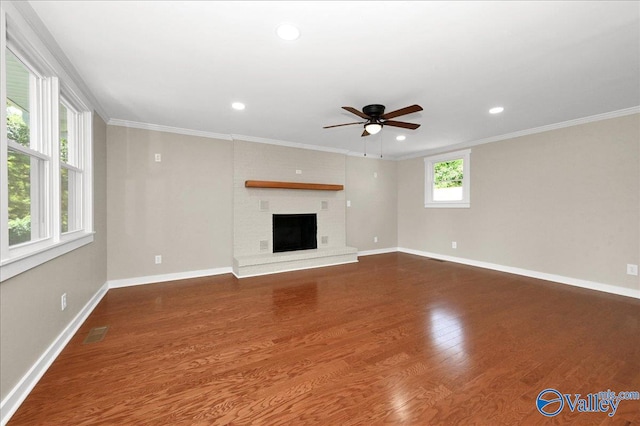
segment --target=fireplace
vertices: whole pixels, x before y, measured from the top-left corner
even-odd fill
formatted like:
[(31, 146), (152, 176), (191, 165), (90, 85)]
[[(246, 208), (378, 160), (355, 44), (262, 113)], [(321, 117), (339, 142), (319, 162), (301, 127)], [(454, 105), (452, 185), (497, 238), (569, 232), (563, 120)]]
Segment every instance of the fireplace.
[(273, 214), (273, 253), (282, 252), (312, 249), (317, 249), (317, 218), (316, 214)]

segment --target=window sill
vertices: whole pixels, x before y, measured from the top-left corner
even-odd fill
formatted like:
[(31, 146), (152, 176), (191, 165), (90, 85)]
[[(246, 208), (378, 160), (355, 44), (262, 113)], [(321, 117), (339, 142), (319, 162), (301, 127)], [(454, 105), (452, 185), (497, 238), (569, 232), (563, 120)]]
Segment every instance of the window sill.
[(78, 233), (73, 235), (73, 237), (57, 243), (18, 257), (3, 260), (0, 264), (0, 282), (7, 280), (21, 273), (38, 266), (57, 257), (61, 256), (94, 241), (94, 232), (90, 233)]
[(425, 203), (425, 208), (470, 208), (470, 203), (427, 203), (426, 205)]

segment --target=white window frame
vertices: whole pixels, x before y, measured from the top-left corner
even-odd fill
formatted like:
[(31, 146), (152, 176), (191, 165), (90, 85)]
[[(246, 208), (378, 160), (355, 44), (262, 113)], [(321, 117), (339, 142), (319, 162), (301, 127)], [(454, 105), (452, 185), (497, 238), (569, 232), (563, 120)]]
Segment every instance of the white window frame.
[[(90, 112), (82, 112), (81, 104), (63, 89), (58, 102), (67, 108), (67, 124), (74, 139), (73, 144), (69, 152), (69, 157), (66, 163), (59, 159), (60, 169), (67, 169), (69, 173), (73, 173), (76, 178), (68, 180), (70, 198), (69, 200), (70, 206), (68, 219), (69, 230), (61, 234), (61, 239), (68, 239), (70, 235), (78, 232), (82, 232), (86, 221), (85, 212), (89, 208), (84, 201), (85, 196), (87, 195), (84, 189), (90, 182), (85, 175), (85, 170), (87, 167), (87, 158), (86, 151), (91, 149), (81, 142), (91, 139), (91, 131), (92, 125)], [(56, 141), (59, 150), (59, 132)], [(74, 224), (73, 228), (71, 225), (72, 221)]]
[[(30, 136), (30, 146), (26, 147), (12, 140), (6, 140), (8, 155), (8, 149), (31, 158), (31, 193), (30, 197), (31, 211), (31, 233), (39, 236), (29, 241), (9, 247), (9, 253), (15, 257), (20, 256), (33, 250), (48, 246), (51, 235), (50, 221), (51, 211), (51, 204), (50, 191), (48, 191), (51, 162), (51, 154), (46, 127), (46, 117), (49, 112), (46, 107), (46, 103), (57, 83), (54, 79), (47, 79), (34, 67), (15, 49), (11, 49), (13, 54), (28, 69), (30, 76), (30, 88), (35, 90), (30, 91), (30, 118), (29, 122)], [(2, 127), (3, 137), (6, 138), (7, 132), (6, 127)], [(6, 115), (3, 115), (3, 125), (6, 126)], [(6, 106), (6, 99), (3, 95), (2, 102)], [(33, 167), (38, 165), (41, 161), (44, 167)], [(40, 181), (43, 185), (33, 184)], [(4, 108), (2, 114), (7, 114)], [(3, 225), (9, 225), (7, 220)], [(3, 167), (8, 166), (5, 161)], [(4, 48), (2, 53), (6, 55)], [(6, 85), (6, 79), (2, 80)], [(3, 61), (2, 66), (7, 63)]]
[[(2, 103), (0, 110), (0, 282), (92, 242), (93, 234), (92, 107), (55, 57), (33, 31), (28, 23), (9, 1), (0, 4), (0, 99)], [(39, 206), (43, 216), (47, 237), (9, 247), (8, 236), (8, 155), (9, 146), (13, 150), (26, 153), (45, 161), (44, 174), (44, 206)], [(38, 113), (37, 129), (39, 142), (43, 145), (37, 149), (27, 148), (7, 140), (6, 111), (6, 53), (7, 45), (41, 80), (42, 88), (39, 100), (43, 107)], [(60, 225), (61, 211), (60, 189), (59, 104), (62, 98), (78, 113), (77, 132), (79, 141), (77, 164), (72, 165), (82, 172), (78, 212), (83, 221), (77, 230), (62, 234)]]
[[(457, 151), (426, 157), (424, 158), (425, 166), (425, 208), (470, 208), (471, 162), (470, 159), (471, 153), (470, 149)], [(456, 160), (463, 159), (463, 182), (462, 180), (463, 195), (462, 200), (450, 200), (442, 201), (433, 199), (434, 165), (441, 162)]]

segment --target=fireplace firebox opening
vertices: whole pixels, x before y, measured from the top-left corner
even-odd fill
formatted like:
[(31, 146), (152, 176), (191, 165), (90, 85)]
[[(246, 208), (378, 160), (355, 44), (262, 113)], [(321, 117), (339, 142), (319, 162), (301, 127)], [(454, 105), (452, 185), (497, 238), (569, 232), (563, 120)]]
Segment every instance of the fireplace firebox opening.
[(301, 250), (317, 249), (317, 214), (273, 214), (273, 253)]

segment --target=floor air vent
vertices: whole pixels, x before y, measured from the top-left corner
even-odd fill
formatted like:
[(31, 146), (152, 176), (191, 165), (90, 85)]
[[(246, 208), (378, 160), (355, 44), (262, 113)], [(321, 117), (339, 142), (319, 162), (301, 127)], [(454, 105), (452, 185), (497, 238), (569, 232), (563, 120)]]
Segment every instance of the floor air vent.
[(99, 327), (95, 327), (90, 330), (89, 333), (83, 342), (83, 344), (97, 343), (103, 340), (109, 327), (110, 326), (103, 326)]

